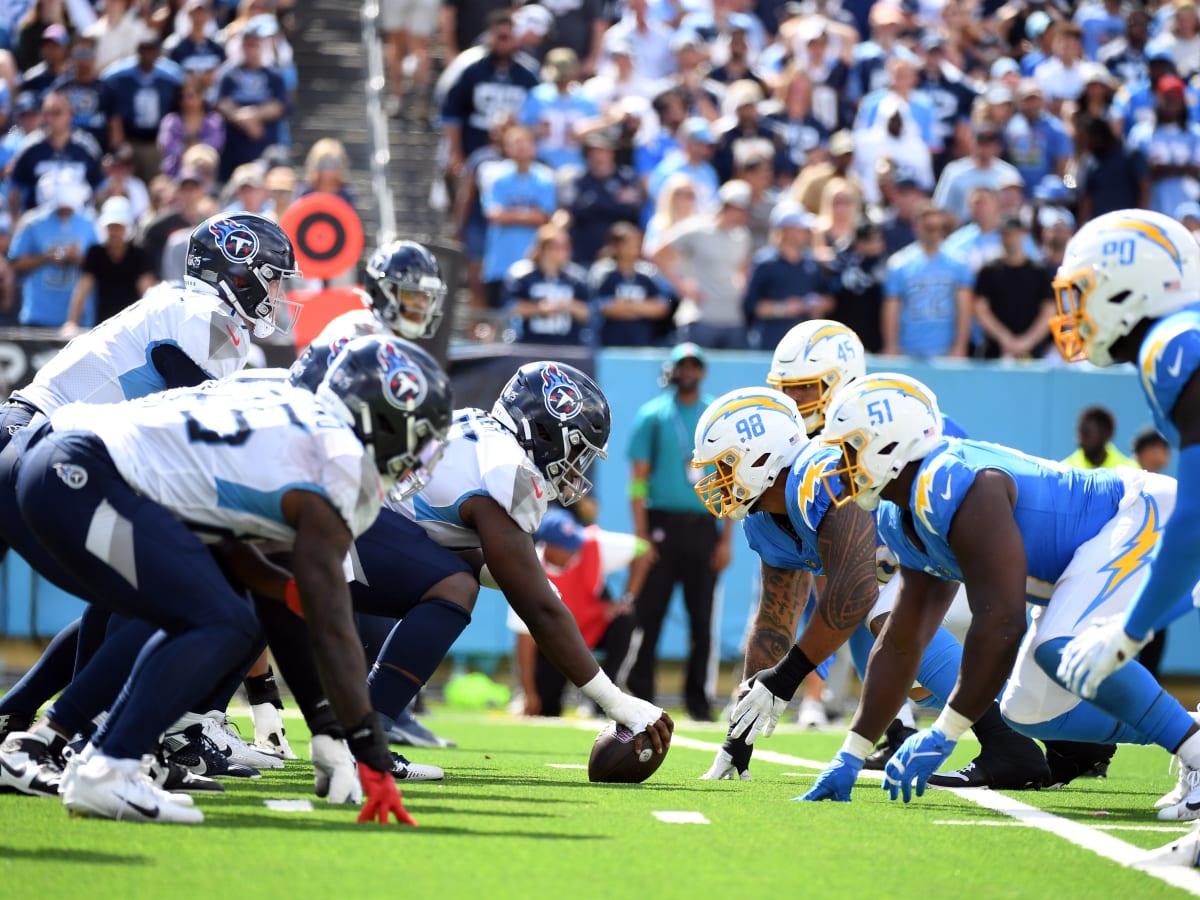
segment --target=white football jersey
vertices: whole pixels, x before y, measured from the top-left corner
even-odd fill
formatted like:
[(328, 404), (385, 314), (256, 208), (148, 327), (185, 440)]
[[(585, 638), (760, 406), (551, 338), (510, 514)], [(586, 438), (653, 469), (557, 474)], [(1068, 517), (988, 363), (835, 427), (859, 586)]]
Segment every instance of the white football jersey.
[(497, 502), (523, 530), (532, 535), (537, 529), (546, 511), (548, 488), (543, 477), (518, 443), (515, 436), (480, 408), (456, 410), (441, 460), (434, 469), (426, 487), (414, 497), (403, 500), (387, 499), (386, 504), (421, 525), (439, 545), (453, 549), (479, 548), (480, 544), (478, 533), (465, 525), (459, 515), (460, 504), (474, 496), (485, 495)]
[(115, 405), (71, 404), (56, 411), (50, 421), (56, 432), (78, 430), (93, 433), (103, 441), (122, 477), (130, 486), (166, 508), (199, 533), (216, 537), (253, 538), (292, 541), (296, 535), (281, 513), (282, 497), (291, 490), (309, 490), (326, 498), (356, 537), (372, 524), (382, 504), (382, 485), (373, 460), (348, 426), (310, 391), (280, 383), (234, 379), (171, 391)]
[(371, 309), (364, 308), (345, 312), (329, 321), (312, 343), (316, 345), (333, 344), (342, 340), (349, 340), (359, 337), (378, 334), (385, 335), (392, 334), (391, 330), (379, 320)]
[(243, 368), (250, 348), (250, 332), (238, 316), (218, 297), (164, 284), (152, 288), (142, 299), (73, 340), (40, 369), (32, 382), (14, 394), (47, 414), (71, 402), (110, 403), (142, 397), (165, 390), (167, 386), (150, 359), (151, 350), (168, 343), (177, 346), (211, 378), (220, 378)]

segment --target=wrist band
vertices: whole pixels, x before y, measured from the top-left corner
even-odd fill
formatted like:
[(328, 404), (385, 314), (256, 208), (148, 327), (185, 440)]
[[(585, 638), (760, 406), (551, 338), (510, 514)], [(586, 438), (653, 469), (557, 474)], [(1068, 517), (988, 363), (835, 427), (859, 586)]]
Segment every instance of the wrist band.
[(632, 478), (629, 483), (628, 492), (630, 499), (635, 500), (645, 500), (648, 496), (648, 486), (645, 478)]
[(873, 742), (852, 731), (848, 732), (844, 742), (839, 752), (844, 752), (858, 759), (863, 760), (873, 751), (874, 746)]
[(949, 740), (957, 742), (961, 737), (973, 724), (971, 720), (954, 711), (948, 704), (942, 711), (935, 722), (933, 727), (945, 735)]

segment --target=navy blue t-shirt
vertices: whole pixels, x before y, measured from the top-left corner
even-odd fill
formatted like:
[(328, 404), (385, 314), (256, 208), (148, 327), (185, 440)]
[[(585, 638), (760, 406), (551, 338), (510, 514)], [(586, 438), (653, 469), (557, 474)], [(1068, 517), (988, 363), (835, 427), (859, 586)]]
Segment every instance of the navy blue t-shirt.
[(618, 168), (611, 176), (597, 177), (585, 171), (566, 185), (560, 198), (562, 204), (572, 215), (571, 235), (573, 260), (579, 265), (590, 266), (606, 243), (611, 227), (620, 221), (638, 225), (642, 199), (642, 194), (636, 174), (630, 167)]
[(461, 125), (462, 152), (464, 159), (477, 149), (488, 142), (488, 130), (497, 118), (506, 114), (516, 117), (520, 113), (529, 91), (540, 83), (539, 75), (519, 58), (513, 58), (504, 70), (498, 71), (488, 55), (465, 67), (448, 90), (442, 108), (443, 122)]
[[(243, 66), (228, 70), (220, 80), (218, 88), (218, 102), (229, 97), (238, 107), (264, 104), (275, 99), (287, 107), (287, 93), (284, 81), (278, 70), (271, 68), (250, 69)], [(266, 148), (280, 141), (281, 118), (265, 124), (263, 136), (257, 140), (253, 140), (239, 128), (231, 123), (226, 129), (226, 139), (220, 167), (221, 178), (226, 180), (238, 165), (257, 160)]]
[[(589, 274), (592, 303), (598, 314), (613, 300), (644, 301), (653, 299), (670, 300), (670, 295), (656, 267), (647, 262), (637, 261), (631, 273), (621, 272), (612, 261), (606, 259), (596, 263)], [(605, 346), (653, 346), (671, 329), (670, 316), (660, 319), (612, 320), (600, 317), (600, 343)]]
[(57, 150), (47, 142), (44, 132), (39, 130), (29, 134), (18, 148), (13, 158), (10, 184), (21, 192), (22, 209), (27, 210), (36, 205), (36, 183), (43, 174), (58, 169), (71, 169), (95, 188), (102, 182), (104, 176), (100, 166), (100, 150), (95, 140), (86, 132), (79, 130), (72, 131), (70, 138), (63, 148)]
[(122, 119), (126, 137), (141, 141), (156, 141), (160, 122), (176, 105), (184, 73), (175, 63), (159, 58), (149, 72), (142, 71), (136, 62), (116, 63), (104, 70), (102, 80), (112, 88), (117, 98), (117, 110)]
[(748, 325), (751, 347), (772, 350), (792, 326), (806, 317), (756, 320), (755, 309), (760, 300), (782, 300), (827, 292), (825, 280), (818, 263), (809, 252), (793, 263), (783, 258), (776, 247), (768, 246), (759, 251), (755, 256), (743, 304), (744, 315)]
[[(587, 301), (586, 273), (580, 268), (570, 263), (556, 276), (551, 276), (537, 268), (531, 260), (520, 260), (512, 266), (504, 283), (504, 298), (506, 307), (520, 300), (538, 301), (548, 299)], [(524, 318), (512, 317), (518, 341), (528, 343), (557, 344), (583, 344), (587, 335), (587, 325), (576, 321), (566, 309), (552, 313)]]
[(1092, 218), (1109, 212), (1138, 206), (1138, 182), (1148, 173), (1145, 157), (1138, 151), (1124, 146), (1113, 149), (1106, 157), (1098, 158), (1089, 153), (1081, 181), (1083, 192), (1092, 199)]
[(100, 80), (80, 83), (69, 76), (65, 76), (54, 83), (52, 90), (62, 92), (68, 97), (72, 112), (72, 127), (84, 130), (93, 137), (103, 152), (109, 150), (109, 123), (114, 116), (118, 115), (117, 96), (110, 85)]

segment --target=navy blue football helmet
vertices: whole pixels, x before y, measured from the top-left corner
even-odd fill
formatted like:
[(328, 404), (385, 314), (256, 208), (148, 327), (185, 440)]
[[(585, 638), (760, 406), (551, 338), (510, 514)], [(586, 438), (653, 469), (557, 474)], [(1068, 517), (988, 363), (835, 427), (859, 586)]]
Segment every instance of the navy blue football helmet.
[(421, 348), (398, 337), (377, 335), (354, 338), (341, 349), (316, 388), (317, 396), (345, 409), (355, 434), (372, 455), (388, 489), (403, 480), (411, 491), (419, 490), (438, 461), (452, 417), (453, 397), (450, 380), (433, 358)]
[(443, 306), (447, 290), (437, 262), (432, 253), (422, 245), (411, 241), (396, 241), (378, 248), (367, 263), (365, 289), (371, 308), (379, 320), (394, 332), (408, 339), (428, 338), (437, 332), (443, 313)]
[(188, 245), (184, 281), (187, 286), (206, 292), (214, 290), (252, 325), (255, 337), (266, 338), (277, 330), (289, 334), (299, 313), (299, 304), (286, 300), (286, 279), (302, 276), (296, 265), (293, 243), (279, 225), (260, 215), (246, 212), (217, 214), (202, 222), (193, 230)]
[(595, 459), (607, 458), (607, 445), (611, 429), (611, 412), (604, 394), (591, 378), (575, 367), (560, 362), (541, 361), (523, 365), (504, 387), (491, 412), (493, 417), (514, 434), (529, 458), (543, 475), (559, 502), (565, 506), (575, 503), (591, 490), (592, 484), (585, 474)]

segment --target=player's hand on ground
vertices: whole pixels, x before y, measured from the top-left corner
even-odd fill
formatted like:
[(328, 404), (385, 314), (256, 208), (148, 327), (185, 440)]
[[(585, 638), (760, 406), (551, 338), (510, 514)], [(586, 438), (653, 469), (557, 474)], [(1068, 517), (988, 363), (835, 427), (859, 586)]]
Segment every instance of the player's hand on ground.
[(864, 764), (865, 760), (846, 751), (840, 751), (835, 758), (816, 780), (812, 788), (801, 797), (793, 800), (810, 801), (833, 800), (841, 802), (851, 802), (851, 790)]
[(1070, 691), (1087, 699), (1094, 698), (1101, 683), (1110, 675), (1135, 657), (1149, 640), (1139, 642), (1127, 634), (1122, 618), (1113, 617), (1099, 620), (1070, 640), (1064, 648), (1057, 671), (1057, 678)]
[(366, 800), (364, 806), (357, 819), (359, 823), (377, 821), (383, 825), (389, 824), (389, 814), (394, 815), (397, 824), (418, 825), (403, 806), (401, 795), (390, 772), (378, 772), (360, 761), (357, 765), (358, 774)]
[(731, 715), (732, 726), (729, 733), (731, 738), (743, 738), (747, 745), (752, 745), (758, 736), (770, 737), (789, 703), (787, 698), (777, 697), (765, 686), (756, 674), (749, 682), (743, 684), (741, 688), (744, 692), (735, 705)]
[(314, 780), (315, 792), (318, 797), (325, 798), (332, 804), (358, 804), (362, 799), (362, 790), (356, 770), (355, 761), (345, 741), (326, 735), (315, 735), (310, 743), (310, 755), (314, 770)]
[(893, 801), (902, 796), (905, 804), (911, 801), (914, 790), (917, 797), (923, 796), (929, 777), (940, 768), (953, 751), (957, 742), (949, 740), (937, 727), (919, 731), (907, 738), (886, 765), (883, 786)]
[(700, 776), (700, 780), (737, 780), (750, 781), (751, 777), (748, 769), (753, 750), (743, 739), (727, 736), (708, 771)]

